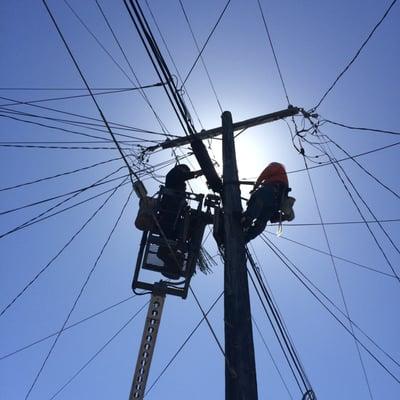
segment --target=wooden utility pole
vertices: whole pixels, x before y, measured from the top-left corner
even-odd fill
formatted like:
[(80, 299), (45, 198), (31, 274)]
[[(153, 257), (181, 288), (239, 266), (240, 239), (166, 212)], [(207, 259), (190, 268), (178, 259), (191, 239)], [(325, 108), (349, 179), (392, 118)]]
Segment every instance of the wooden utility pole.
[(246, 261), (244, 236), (240, 222), (242, 211), (234, 139), (234, 131), (231, 113), (227, 111), (222, 114), (223, 166), (223, 201), (224, 223), (224, 246), (225, 268), (224, 272), (225, 352), (226, 361), (225, 376), (225, 400), (258, 400), (254, 351)]

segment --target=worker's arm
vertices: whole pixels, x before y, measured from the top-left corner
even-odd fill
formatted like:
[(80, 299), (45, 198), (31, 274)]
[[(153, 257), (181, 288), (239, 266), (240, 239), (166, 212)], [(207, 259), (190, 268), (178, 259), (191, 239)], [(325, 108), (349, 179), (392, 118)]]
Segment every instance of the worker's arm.
[(262, 172), (256, 181), (253, 188), (251, 192), (254, 192), (261, 184), (266, 178), (267, 180), (268, 173), (267, 169), (269, 168), (267, 166)]
[(186, 179), (186, 180), (190, 180), (191, 179), (196, 178), (204, 174), (202, 170), (197, 170), (199, 171), (194, 171), (190, 172), (190, 173)]

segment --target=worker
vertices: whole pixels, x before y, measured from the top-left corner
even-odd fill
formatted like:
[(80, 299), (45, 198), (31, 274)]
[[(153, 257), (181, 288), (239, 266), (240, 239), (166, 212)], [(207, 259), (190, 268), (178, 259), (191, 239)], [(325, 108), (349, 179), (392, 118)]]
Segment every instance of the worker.
[[(277, 222), (282, 220), (282, 215), (280, 212), (282, 201), (286, 198), (289, 191), (288, 180), (285, 168), (281, 163), (276, 162), (272, 162), (261, 173), (254, 185), (246, 210), (243, 215), (241, 220), (245, 236), (246, 243), (252, 240), (263, 232), (268, 221)], [(294, 219), (294, 215), (283, 215), (284, 220)], [(293, 205), (294, 200), (290, 203)]]
[[(186, 181), (202, 175), (201, 170), (191, 172), (188, 166), (184, 164), (178, 164), (167, 173), (165, 181), (165, 186), (160, 203), (158, 220), (162, 232), (160, 232), (164, 239), (177, 240), (182, 233), (183, 211), (187, 205), (185, 193), (186, 189)], [(179, 268), (182, 261), (182, 249), (175, 249), (172, 252), (170, 246), (160, 246), (157, 252), (157, 256), (163, 261), (167, 272), (163, 274), (172, 279), (177, 279), (179, 276)]]

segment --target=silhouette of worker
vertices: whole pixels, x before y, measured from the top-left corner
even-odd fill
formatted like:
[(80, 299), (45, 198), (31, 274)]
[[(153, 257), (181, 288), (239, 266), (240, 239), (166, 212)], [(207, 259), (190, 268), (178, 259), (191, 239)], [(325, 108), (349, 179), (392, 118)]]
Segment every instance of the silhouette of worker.
[(266, 226), (268, 221), (277, 222), (279, 219), (279, 210), (283, 199), (287, 194), (289, 190), (288, 184), (288, 180), (285, 168), (282, 164), (276, 162), (272, 162), (264, 169), (256, 181), (253, 189), (250, 193), (252, 194), (248, 202), (247, 208), (242, 217), (242, 224), (244, 231), (246, 243), (250, 241), (262, 233)]
[[(181, 236), (182, 232), (183, 212), (187, 205), (185, 193), (186, 189), (186, 181), (202, 175), (202, 170), (192, 172), (188, 166), (184, 164), (178, 164), (167, 173), (165, 181), (165, 186), (160, 203), (159, 214), (159, 222), (162, 232), (160, 232), (163, 237), (170, 240), (176, 240)], [(164, 262), (167, 272), (163, 274), (172, 279), (177, 279), (179, 276), (179, 265), (183, 256), (182, 249), (172, 249), (167, 246), (160, 246), (157, 255)]]

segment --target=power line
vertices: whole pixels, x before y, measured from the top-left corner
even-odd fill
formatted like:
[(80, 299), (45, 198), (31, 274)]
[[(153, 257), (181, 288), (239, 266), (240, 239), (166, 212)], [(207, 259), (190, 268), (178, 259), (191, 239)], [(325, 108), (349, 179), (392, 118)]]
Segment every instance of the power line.
[[(369, 223), (367, 224), (381, 223), (400, 222), (400, 219), (378, 219), (380, 220), (377, 220), (347, 221), (324, 222), (324, 225), (347, 225), (358, 224), (362, 224)], [(282, 226), (298, 226), (296, 227), (305, 226), (319, 226), (322, 224), (320, 223), (283, 223)], [(271, 226), (278, 226), (278, 224), (271, 224)]]
[(164, 80), (168, 83), (163, 88), (183, 130), (186, 135), (193, 134), (195, 129), (190, 118), (189, 118), (186, 106), (176, 86), (171, 73), (156, 42), (149, 25), (144, 15), (139, 3), (135, 0), (124, 0), (125, 6), (138, 34), (141, 41), (147, 53), (151, 63), (157, 75), (160, 80)]
[(400, 195), (384, 183), (370, 172), (361, 164), (353, 157), (341, 146), (336, 142), (330, 138), (329, 139), (331, 143), (332, 143), (349, 157), (353, 162), (357, 164), (357, 166), (369, 176), (373, 179), (381, 186), (394, 195), (399, 199), (400, 199)]
[[(11, 148), (38, 149), (42, 149), (65, 150), (113, 150), (118, 151), (118, 149), (114, 147), (96, 146), (98, 147), (92, 146), (62, 146), (40, 145), (33, 145), (11, 144), (0, 144), (0, 147), (5, 148)], [(121, 147), (122, 150), (130, 150), (130, 148), (125, 148)]]
[(288, 104), (290, 105), (290, 101), (289, 99), (287, 90), (279, 64), (275, 50), (269, 30), (267, 24), (265, 16), (261, 5), (260, 0), (257, 0), (258, 6), (260, 11), (264, 26), (268, 39), (273, 55), (275, 63), (276, 66), (278, 71), (281, 82), (285, 95)]
[[(396, 276), (379, 270), (345, 258), (332, 254), (333, 257), (337, 259), (357, 266), (371, 271), (377, 273), (393, 278), (397, 279)], [(304, 243), (299, 242), (290, 238), (281, 235), (280, 238), (298, 245), (328, 256), (332, 255), (331, 254), (325, 251), (316, 248), (311, 246)], [(275, 234), (267, 231), (268, 234), (275, 236)]]
[[(31, 222), (28, 223), (27, 221), (10, 230), (5, 232), (0, 235), (0, 239), (4, 238), (10, 234), (14, 233), (33, 225), (39, 223), (52, 217), (60, 214), (64, 212), (72, 209), (78, 206), (86, 203), (92, 200), (102, 196), (113, 191), (117, 186), (121, 187), (126, 185), (130, 174), (126, 174), (126, 175), (119, 178), (124, 180), (118, 185), (112, 188), (97, 194), (93, 196), (74, 204), (52, 213), (37, 219), (36, 218)], [(47, 214), (48, 210), (44, 211)]]
[[(340, 279), (335, 260), (332, 254), (331, 246), (322, 216), (321, 210), (318, 201), (315, 190), (308, 167), (307, 161), (303, 154), (303, 158), (312, 191), (316, 206), (326, 242), (330, 256), (336, 279), (340, 292), (343, 303), (345, 308), (346, 314), (348, 317), (351, 331), (354, 337), (354, 330), (353, 325), (350, 319), (350, 315), (347, 303), (342, 285)], [(373, 400), (373, 397), (369, 380), (359, 347), (359, 343), (354, 339), (357, 352), (363, 374), (364, 378), (371, 400)], [(334, 165), (335, 169), (337, 167)]]
[[(295, 380), (301, 392), (303, 392), (302, 385), (306, 390), (311, 389), (310, 384), (293, 344), (277, 308), (268, 292), (257, 267), (248, 249), (247, 250), (247, 256), (264, 298), (272, 315), (268, 311), (260, 292), (250, 271), (248, 269), (248, 274), (255, 290), (276, 337)], [(298, 376), (296, 374), (294, 369), (296, 369)], [(298, 378), (299, 376), (301, 383)]]
[(149, 393), (157, 383), (167, 370), (188, 342), (200, 326), (204, 320), (206, 320), (208, 315), (217, 303), (221, 298), (224, 292), (222, 292), (216, 299), (212, 304), (209, 309), (205, 312), (200, 320), (190, 333), (182, 344), (174, 354), (172, 357), (160, 373), (155, 379), (151, 385), (148, 389), (145, 394), (146, 397)]
[[(368, 205), (357, 190), (340, 163), (335, 164), (333, 163), (336, 173), (357, 210), (362, 219), (365, 221), (365, 217), (362, 213), (361, 210), (343, 179), (343, 178), (339, 172), (338, 165), (342, 172), (346, 177), (355, 192), (362, 202), (364, 204), (375, 220), (377, 220), (374, 214)], [(400, 283), (400, 277), (396, 272), (390, 260), (386, 254), (382, 246), (379, 242), (369, 225), (365, 222), (365, 225), (373, 238), (375, 242), (395, 276), (396, 276)], [(398, 253), (400, 253), (398, 248), (382, 225), (378, 223), (383, 232)]]
[(0, 212), (0, 216), (15, 212), (41, 204), (54, 200), (71, 195), (77, 194), (87, 190), (91, 188), (96, 187), (112, 182), (123, 177), (119, 177), (110, 179), (105, 179), (118, 172), (123, 168), (125, 168), (125, 166), (122, 167), (120, 167), (104, 177), (92, 184), (69, 192), (37, 201), (20, 206)]
[[(27, 104), (23, 101), (18, 100), (2, 96), (0, 96), (0, 99), (16, 102), (16, 105), (26, 105), (30, 107), (36, 108), (47, 111), (50, 111), (61, 114), (81, 118), (89, 121), (102, 122), (101, 124), (92, 123), (80, 121), (76, 121), (63, 119), (58, 119), (40, 115), (22, 112), (18, 112), (14, 110), (7, 108), (3, 107), (0, 109), (4, 112), (6, 111), (10, 113), (19, 114), (37, 118), (41, 118), (78, 126), (84, 125), (87, 129), (91, 129), (87, 126), (98, 126), (105, 127), (102, 119), (91, 117), (84, 115), (70, 112), (51, 107), (43, 106), (36, 104)], [(144, 129), (135, 127), (124, 124), (109, 121), (110, 126), (114, 129), (124, 130), (137, 132), (154, 134), (164, 136), (167, 134)], [(101, 130), (92, 128), (92, 130), (100, 131), (105, 133), (105, 129)], [(169, 134), (169, 136), (178, 137), (177, 135), (173, 135)], [(114, 134), (121, 136), (120, 132)], [(125, 137), (131, 138), (129, 135)], [(99, 139), (108, 140), (103, 138)]]
[(0, 312), (0, 317), (20, 298), (31, 285), (35, 283), (38, 278), (49, 268), (52, 264), (65, 250), (73, 241), (85, 228), (95, 217), (100, 211), (108, 202), (111, 198), (122, 185), (122, 183), (113, 189), (111, 193), (99, 207), (95, 211), (84, 223), (73, 235), (59, 251), (50, 260), (14, 297)]
[(272, 354), (260, 329), (256, 321), (252, 315), (252, 320), (255, 327), (260, 336), (265, 347), (267, 351), (278, 374), (291, 400), (295, 400), (294, 399), (289, 389), (287, 384), (284, 379), (282, 374)]
[(133, 192), (132, 190), (124, 204), (120, 213), (113, 227), (101, 249), (99, 254), (97, 257), (95, 262), (87, 275), (85, 280), (79, 291), (79, 292), (74, 301), (72, 306), (69, 311), (67, 316), (64, 321), (62, 326), (50, 348), (35, 377), (25, 397), (25, 400), (29, 398), (30, 394), (35, 386), (43, 370), (55, 347), (61, 335), (61, 334), (69, 320), (69, 319), (76, 307), (78, 302), (82, 295), (103, 254), (113, 235), (127, 206)]
[[(69, 325), (65, 326), (65, 328), (61, 331), (62, 333), (79, 325), (89, 320), (121, 305), (137, 296), (133, 295), (107, 307), (76, 322)], [(10, 352), (0, 356), (0, 361), (4, 359), (8, 358), (36, 345), (43, 342), (52, 337), (56, 336), (60, 331), (55, 332), (39, 339), (34, 341), (27, 345), (18, 348)]]
[(120, 159), (122, 158), (118, 157), (117, 158), (113, 158), (108, 160), (95, 163), (88, 166), (83, 167), (76, 169), (64, 172), (54, 175), (36, 179), (32, 181), (22, 183), (6, 187), (0, 188), (0, 192), (14, 189), (34, 184), (41, 182), (46, 181), (64, 176), (65, 176), (88, 170), (95, 167), (100, 165), (104, 165)]
[(146, 302), (133, 316), (129, 318), (127, 322), (122, 325), (120, 329), (102, 346), (99, 349), (80, 369), (69, 378), (67, 382), (60, 387), (53, 395), (49, 400), (52, 400), (62, 391), (85, 369), (94, 361), (97, 357), (112, 341), (116, 339), (119, 335), (136, 317), (148, 304), (150, 302)]
[(46, 0), (42, 0), (43, 3), (56, 29), (78, 72), (87, 89), (90, 94), (95, 105), (105, 125), (121, 155), (129, 171), (132, 185), (134, 184), (132, 176), (139, 180), (136, 173), (135, 173), (130, 165), (127, 160), (126, 157), (121, 148), (120, 145), (116, 139), (114, 134), (99, 105), (92, 91), (75, 58), (58, 25), (52, 13), (47, 4)]
[(210, 32), (198, 55), (194, 61), (185, 78), (182, 83), (181, 87), (184, 87), (185, 84), (191, 74), (202, 54), (213, 34), (220, 22), (223, 16), (231, 1), (232, 0), (228, 0), (218, 18), (214, 26)]
[[(121, 89), (102, 91), (94, 93), (93, 92), (94, 96), (113, 94), (120, 93), (124, 93), (138, 90), (143, 89), (163, 86), (164, 84), (163, 82), (159, 82), (159, 83), (147, 85), (140, 87)], [(43, 99), (33, 100), (28, 100), (23, 103), (27, 104), (33, 104), (46, 102), (66, 100), (81, 98), (90, 97), (90, 94), (84, 94), (66, 96), (47, 98)], [(0, 107), (12, 106), (18, 104), (18, 102), (14, 102), (12, 103), (4, 104), (0, 104)]]
[(393, 0), (387, 9), (384, 14), (378, 22), (374, 27), (350, 61), (334, 81), (328, 89), (323, 95), (316, 106), (312, 110), (316, 110), (321, 104), (337, 83), (340, 79), (348, 70), (355, 61), (360, 54), (363, 49), (371, 38), (377, 29), (381, 24), (384, 20), (394, 5), (398, 0)]
[[(328, 301), (346, 320), (350, 322), (373, 344), (394, 363), (398, 366), (400, 366), (400, 364), (381, 347), (368, 335), (362, 330), (360, 326), (356, 324), (353, 320), (349, 319), (347, 315), (328, 297), (314, 284), (310, 281), (294, 263), (275, 245), (271, 242), (263, 235), (260, 236), (264, 242), (283, 263), (289, 270), (311, 294), (346, 331), (346, 332), (350, 334), (379, 365), (399, 384), (400, 380), (372, 353), (352, 332), (327, 306), (305, 282), (300, 276), (300, 275)], [(290, 267), (289, 262), (295, 268), (296, 272)]]
[[(105, 22), (113, 37), (113, 38), (121, 52), (138, 86), (141, 86), (141, 83), (134, 69), (132, 64), (129, 60), (126, 53), (123, 48), (103, 9), (98, 1), (99, 0), (95, 0), (97, 6)], [(144, 90), (140, 90), (140, 93), (145, 102), (148, 106), (154, 115), (161, 129), (166, 135), (167, 129), (165, 125), (155, 110)]]
[(323, 119), (322, 121), (323, 123), (327, 123), (338, 126), (348, 129), (352, 130), (367, 131), (373, 132), (390, 134), (395, 135), (400, 135), (400, 132), (388, 130), (377, 129), (373, 128), (357, 127), (337, 122), (327, 119)]
[[(308, 170), (311, 170), (317, 168), (328, 166), (332, 164), (332, 163), (350, 160), (353, 158), (361, 157), (370, 154), (398, 146), (400, 145), (400, 141), (388, 145), (377, 148), (364, 152), (353, 155), (350, 157), (346, 157), (332, 161), (322, 163), (318, 165), (310, 166), (308, 166)], [(288, 171), (287, 170), (287, 174), (292, 174), (302, 172), (306, 172), (307, 170), (306, 168), (302, 168), (294, 170)], [(251, 181), (251, 179), (257, 179), (255, 178), (249, 178), (248, 183), (249, 184), (254, 184), (254, 181)]]
[[(203, 57), (204, 56), (200, 55), (200, 60), (201, 60), (203, 67), (205, 71), (212, 90), (217, 103), (220, 110), (221, 114), (223, 113), (223, 109), (220, 100), (218, 96), (213, 82)], [(182, 0), (179, 0), (179, 3), (190, 31), (197, 50), (199, 54), (202, 52), (201, 51), (197, 40), (193, 30), (188, 16), (183, 4)]]
[[(24, 223), (0, 235), (0, 239), (10, 234), (18, 231), (57, 215), (76, 207), (110, 192), (116, 188), (112, 188), (107, 190), (65, 208), (41, 218), (37, 217), (34, 218), (34, 221), (28, 223), (27, 221)], [(149, 175), (155, 179), (156, 179), (154, 175), (155, 172), (164, 168), (175, 162), (175, 160), (170, 160), (157, 164), (153, 167), (154, 171), (140, 171), (138, 172), (140, 176), (145, 177), (142, 181), (148, 179), (147, 175)], [(127, 178), (129, 174), (124, 175), (116, 179), (121, 179), (125, 178), (121, 185), (124, 186)], [(189, 156), (186, 155), (179, 158), (181, 160)], [(50, 211), (48, 210), (41, 214), (46, 214)]]

